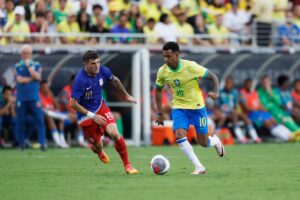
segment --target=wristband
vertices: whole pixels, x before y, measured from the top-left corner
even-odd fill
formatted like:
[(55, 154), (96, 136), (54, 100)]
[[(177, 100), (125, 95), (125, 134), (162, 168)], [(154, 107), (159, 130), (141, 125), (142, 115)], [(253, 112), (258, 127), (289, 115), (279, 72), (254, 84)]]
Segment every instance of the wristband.
[(88, 118), (94, 118), (94, 117), (96, 114), (92, 112), (88, 111), (86, 115)]
[(163, 113), (162, 112), (158, 112), (157, 115), (163, 115)]

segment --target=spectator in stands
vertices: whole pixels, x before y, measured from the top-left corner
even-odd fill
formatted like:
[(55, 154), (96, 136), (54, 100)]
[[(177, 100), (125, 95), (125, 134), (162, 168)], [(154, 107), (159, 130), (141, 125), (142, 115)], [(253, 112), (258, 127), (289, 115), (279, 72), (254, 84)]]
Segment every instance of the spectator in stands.
[(244, 134), (239, 124), (239, 120), (242, 120), (245, 124), (248, 133), (253, 141), (257, 143), (261, 143), (262, 141), (258, 136), (256, 131), (252, 124), (252, 123), (245, 114), (238, 112), (237, 107), (238, 107), (239, 97), (239, 93), (235, 88), (234, 81), (232, 76), (228, 76), (225, 80), (225, 84), (224, 89), (221, 90), (219, 96), (218, 103), (220, 110), (224, 113), (227, 122), (232, 122), (233, 124), (233, 131), (238, 141), (243, 144), (248, 142), (247, 138)]
[(156, 34), (154, 27), (155, 27), (155, 20), (153, 18), (149, 18), (147, 24), (144, 26), (143, 31), (145, 35), (146, 37), (147, 35), (147, 43), (153, 44), (157, 43), (157, 39)]
[(210, 23), (214, 24), (217, 23), (218, 19), (216, 18), (220, 15), (224, 15), (226, 12), (225, 1), (223, 0), (210, 0), (212, 1), (208, 1), (208, 3), (204, 4), (203, 3), (202, 10), (204, 10), (206, 14), (207, 13), (206, 21), (210, 24)]
[(250, 21), (251, 17), (250, 15), (243, 10), (239, 9), (238, 7), (238, 3), (236, 0), (236, 3), (233, 3), (232, 6), (231, 10), (224, 15), (224, 25), (229, 31), (231, 33), (232, 39), (234, 44), (238, 44), (245, 39), (241, 38), (242, 37), (250, 37), (250, 36), (245, 34), (248, 33), (248, 32), (246, 24)]
[(293, 16), (292, 12), (288, 11), (286, 14), (286, 23), (281, 25), (278, 27), (279, 45), (288, 46), (293, 46), (300, 43), (300, 37), (299, 39), (300, 33), (300, 29), (297, 25), (293, 23)]
[(208, 32), (211, 37), (212, 37), (210, 41), (211, 41), (212, 45), (218, 45), (216, 46), (224, 45), (228, 45), (229, 43), (228, 36), (229, 38), (229, 32), (227, 28), (223, 25), (223, 16), (220, 14), (216, 16), (216, 24), (211, 24), (208, 28)]
[[(88, 13), (89, 16), (88, 9), (87, 11), (88, 4), (87, 0), (80, 0), (79, 3), (79, 9), (77, 14), (77, 18), (80, 14), (81, 13), (85, 12)], [(90, 19), (90, 16), (89, 17)]]
[(293, 11), (294, 9), (294, 16), (293, 23), (296, 24), (300, 29), (300, 5), (295, 5)]
[[(100, 14), (97, 18), (97, 20), (96, 24), (91, 27), (91, 32), (94, 33), (109, 33), (109, 30), (105, 28), (105, 16), (101, 15)], [(99, 42), (99, 38), (97, 37), (93, 37), (89, 39), (89, 42), (93, 44), (97, 44), (95, 43)]]
[(145, 20), (143, 16), (139, 13), (139, 8), (137, 4), (131, 4), (129, 11), (129, 18), (128, 16), (129, 22), (133, 33), (134, 32), (138, 32), (135, 29), (137, 19), (140, 17), (143, 18), (143, 24), (145, 24), (144, 20), (145, 22)]
[(44, 151), (45, 149), (45, 128), (44, 121), (41, 104), (39, 96), (39, 83), (41, 80), (41, 73), (42, 69), (40, 64), (32, 59), (32, 47), (29, 45), (23, 45), (21, 48), (21, 60), (15, 64), (16, 88), (17, 93), (16, 100), (17, 109), (16, 129), (16, 133), (18, 136), (18, 141), (20, 146), (20, 150), (24, 150), (25, 144), (25, 125), (27, 116), (31, 114), (34, 119), (34, 122), (38, 130), (39, 140), (41, 150)]
[(195, 1), (185, 0), (181, 0), (180, 3), (180, 7), (182, 7), (184, 11), (187, 15), (187, 17), (190, 17), (198, 15), (200, 12), (201, 14), (200, 5), (200, 1)]
[(290, 130), (283, 125), (277, 123), (269, 112), (267, 112), (265, 108), (260, 104), (260, 100), (257, 91), (256, 91), (252, 89), (253, 83), (252, 79), (246, 79), (243, 86), (240, 92), (241, 96), (240, 100), (240, 104), (242, 109), (248, 116), (251, 121), (258, 127), (264, 126), (269, 129), (271, 134), (275, 137), (284, 141), (288, 141), (292, 139), (292, 135)]
[[(203, 14), (199, 14), (194, 17), (195, 22), (193, 23), (195, 24), (194, 27), (193, 26), (195, 36), (199, 36), (208, 34), (207, 25), (206, 27), (205, 21), (202, 15)], [(203, 38), (195, 38), (193, 41), (194, 44), (199, 45), (207, 46), (210, 45), (209, 41), (207, 39)]]
[(102, 12), (103, 10), (102, 6), (98, 4), (94, 4), (96, 5), (93, 5), (92, 10), (91, 23), (92, 25), (96, 25), (97, 21), (97, 18), (102, 15), (103, 16), (104, 16)]
[(290, 84), (289, 83), (289, 77), (285, 75), (280, 75), (277, 79), (277, 83), (279, 87), (280, 92), (281, 106), (286, 112), (290, 113), (293, 118), (298, 124), (299, 126), (300, 122), (300, 111), (299, 109), (293, 100), (293, 98), (290, 90), (289, 89)]
[[(61, 22), (60, 23), (57, 27), (57, 32), (60, 33), (71, 33), (75, 34), (76, 33), (80, 33), (80, 29), (78, 24), (76, 20), (76, 15), (75, 11), (71, 10), (68, 12), (68, 16), (67, 19)], [(64, 37), (60, 37), (60, 39), (61, 43), (66, 44), (75, 44), (73, 43), (79, 44), (83, 43), (83, 41), (81, 37), (75, 36), (68, 36)]]
[[(121, 11), (123, 12), (120, 12), (119, 22), (109, 31), (112, 33), (131, 33), (131, 31), (126, 27), (128, 20), (128, 14), (129, 13)], [(113, 42), (118, 43), (130, 43), (132, 40), (132, 38), (128, 37), (114, 37), (113, 40)]]
[[(3, 31), (4, 23), (3, 22), (5, 18), (5, 14), (0, 8), (0, 33), (1, 33), (5, 32)], [(5, 45), (6, 43), (5, 37), (4, 36), (0, 36), (0, 45)]]
[(88, 13), (86, 12), (82, 12), (84, 11), (80, 12), (79, 12), (77, 16), (77, 22), (79, 26), (80, 30), (81, 33), (85, 33), (90, 32), (90, 17)]
[(156, 23), (155, 28), (154, 26), (155, 34), (158, 36), (160, 43), (164, 43), (170, 41), (177, 41), (177, 39), (179, 34), (176, 28), (176, 27), (171, 21), (168, 15), (168, 14), (163, 13), (160, 18), (160, 22)]
[[(30, 28), (30, 32), (33, 33), (46, 33), (47, 27), (47, 22), (45, 18), (45, 14), (42, 12), (37, 12), (35, 18), (36, 16), (35, 22), (30, 24), (29, 26)], [(44, 43), (46, 39), (45, 37), (33, 37), (32, 40), (33, 42), (38, 43)]]
[(79, 146), (86, 147), (88, 146), (84, 139), (83, 133), (77, 122), (77, 118), (74, 109), (71, 108), (70, 104), (71, 92), (73, 84), (73, 82), (76, 76), (74, 75), (73, 74), (70, 78), (70, 83), (64, 87), (62, 91), (59, 94), (58, 99), (58, 103), (60, 112), (66, 113), (68, 116), (68, 120), (65, 120), (65, 122), (64, 126), (66, 126), (73, 125), (75, 128), (77, 141), (79, 145)]
[[(132, 32), (135, 33), (143, 34), (144, 32), (144, 24), (145, 24), (144, 20), (145, 20), (143, 16), (139, 16), (136, 20), (134, 26), (132, 28)], [(136, 38), (132, 41), (135, 43), (144, 43), (145, 41), (145, 39), (143, 38)]]
[(286, 112), (281, 108), (281, 104), (280, 93), (278, 89), (279, 88), (272, 88), (272, 83), (270, 78), (268, 75), (264, 75), (261, 79), (261, 86), (258, 90), (259, 97), (262, 104), (266, 109), (266, 110), (270, 112), (277, 122), (283, 124), (287, 127), (293, 132), (295, 132), (300, 131), (300, 126), (297, 125), (293, 119), (292, 119), (290, 114)]
[(169, 13), (171, 12), (165, 8), (161, 5), (161, 2), (159, 2), (156, 0), (142, 0), (139, 4), (139, 8), (141, 15), (145, 17), (146, 19), (147, 20), (151, 18), (155, 19), (156, 22), (160, 21), (160, 20), (162, 13), (170, 14)]
[(270, 38), (272, 25), (272, 21), (274, 6), (274, 0), (253, 0), (252, 9), (253, 19), (255, 18), (256, 23), (257, 43), (260, 46), (269, 46), (270, 44)]
[[(53, 116), (49, 115), (47, 111), (54, 111), (57, 109), (57, 105), (55, 101), (54, 96), (50, 90), (48, 82), (46, 80), (42, 80), (40, 84), (40, 90), (39, 95), (41, 99), (42, 105), (44, 111), (44, 115), (45, 121), (46, 126), (51, 133), (54, 142), (57, 147), (65, 148), (69, 148), (69, 145), (66, 143), (64, 133), (63, 125), (57, 126), (55, 120)], [(57, 123), (62, 124), (64, 123), (63, 120), (57, 120)]]
[[(45, 30), (43, 31), (50, 34), (52, 34), (57, 33), (57, 29), (56, 27), (54, 15), (52, 11), (47, 11), (46, 14), (46, 25), (47, 25)], [(46, 37), (46, 43), (55, 43), (56, 39), (57, 38), (50, 37)]]
[[(16, 6), (14, 11), (15, 17), (14, 21), (10, 21), (10, 22), (6, 24), (5, 28), (5, 32), (12, 33), (17, 33), (26, 34), (30, 33), (29, 25), (27, 23), (24, 19), (24, 16), (25, 12), (24, 7), (20, 6)], [(30, 39), (29, 37), (21, 36), (12, 36), (11, 39), (12, 42), (17, 43), (25, 43), (30, 41)]]
[(273, 20), (274, 20), (280, 23), (284, 23), (285, 22), (286, 12), (288, 11), (289, 5), (289, 0), (274, 0), (274, 5), (273, 16)]
[(194, 35), (193, 27), (188, 23), (187, 24), (186, 14), (183, 12), (181, 12), (177, 17), (177, 21), (179, 21), (175, 24), (176, 26), (176, 28), (179, 35), (183, 35), (183, 37), (179, 37), (178, 40), (179, 44), (183, 44), (184, 45), (188, 44), (191, 39), (187, 38)]
[(15, 99), (12, 94), (12, 88), (9, 86), (4, 86), (2, 90), (2, 94), (3, 98), (4, 99), (0, 100), (0, 144), (1, 148), (4, 144), (4, 141), (1, 136), (1, 133), (3, 129), (3, 125), (5, 124), (9, 126), (8, 127), (13, 134), (14, 138), (17, 140), (14, 129), (15, 125), (15, 114), (16, 116), (15, 109)]
[[(7, 24), (11, 24), (15, 21), (15, 17), (14, 8), (15, 8), (14, 1), (12, 0), (6, 0), (5, 8), (6, 12), (6, 22)], [(24, 9), (24, 13), (23, 15), (25, 14), (25, 10)]]
[(105, 25), (106, 23), (106, 28), (110, 30), (111, 29), (118, 23), (119, 11), (118, 5), (115, 3), (118, 3), (113, 1), (109, 3), (109, 12), (107, 16), (106, 14)]
[(47, 9), (46, 4), (44, 0), (40, 0), (36, 1), (34, 8), (33, 6), (34, 10), (32, 10), (32, 14), (33, 13), (31, 17), (31, 22), (35, 22), (36, 21), (36, 17), (37, 13), (41, 13), (45, 14), (47, 11)]
[(55, 17), (55, 23), (58, 24), (59, 24), (64, 21), (68, 18), (68, 14), (70, 10), (71, 10), (73, 9), (69, 7), (71, 6), (67, 6), (67, 0), (58, 0), (57, 5), (55, 1), (53, 8), (53, 12)]
[[(87, 12), (82, 12), (84, 11), (80, 12), (79, 12), (77, 16), (77, 22), (79, 26), (80, 30), (80, 33), (87, 33), (91, 32), (90, 21), (90, 17)], [(88, 40), (88, 37), (82, 37), (83, 42)]]

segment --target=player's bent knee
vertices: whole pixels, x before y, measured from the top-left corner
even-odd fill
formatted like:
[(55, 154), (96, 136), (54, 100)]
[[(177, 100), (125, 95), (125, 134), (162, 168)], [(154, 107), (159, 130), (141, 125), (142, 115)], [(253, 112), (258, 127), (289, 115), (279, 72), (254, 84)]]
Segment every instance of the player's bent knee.
[(115, 141), (120, 139), (120, 137), (121, 137), (117, 128), (116, 124), (109, 124), (106, 129), (107, 134)]

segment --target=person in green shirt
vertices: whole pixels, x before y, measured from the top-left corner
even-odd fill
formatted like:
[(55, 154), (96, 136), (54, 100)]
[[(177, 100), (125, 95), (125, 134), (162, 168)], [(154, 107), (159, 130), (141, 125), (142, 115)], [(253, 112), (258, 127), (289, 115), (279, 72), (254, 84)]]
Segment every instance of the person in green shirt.
[(297, 125), (288, 112), (284, 111), (284, 110), (281, 106), (280, 92), (278, 88), (272, 88), (272, 83), (270, 77), (266, 75), (264, 75), (261, 80), (261, 85), (258, 90), (259, 97), (261, 102), (265, 108), (269, 111), (278, 123), (281, 123), (285, 125), (293, 132), (300, 132), (300, 127)]

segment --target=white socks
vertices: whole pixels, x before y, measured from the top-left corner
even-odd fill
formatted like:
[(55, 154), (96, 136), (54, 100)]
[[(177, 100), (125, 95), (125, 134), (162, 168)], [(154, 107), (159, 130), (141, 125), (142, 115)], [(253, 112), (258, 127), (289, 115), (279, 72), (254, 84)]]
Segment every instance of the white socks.
[(237, 125), (234, 129), (234, 134), (235, 134), (237, 139), (239, 140), (237, 141), (243, 141), (245, 137), (243, 132), (241, 128), (238, 126)]
[(271, 133), (273, 136), (278, 138), (284, 141), (289, 141), (287, 140), (291, 139), (291, 131), (283, 125), (282, 124), (278, 124), (278, 125), (274, 127), (271, 129)]
[(208, 141), (209, 139), (208, 143), (208, 147), (212, 147), (216, 145), (217, 143), (218, 145), (219, 139), (218, 140), (217, 136), (208, 136)]
[(247, 130), (248, 128), (248, 132), (250, 136), (252, 139), (253, 140), (257, 140), (259, 138), (257, 133), (255, 129), (252, 125), (248, 125)]
[(58, 131), (53, 131), (52, 133), (52, 137), (56, 145), (60, 147), (61, 145)]
[(176, 141), (180, 148), (183, 152), (194, 165), (196, 170), (205, 170), (204, 166), (201, 164), (194, 152), (193, 148), (189, 142), (188, 142), (186, 137), (176, 140)]

